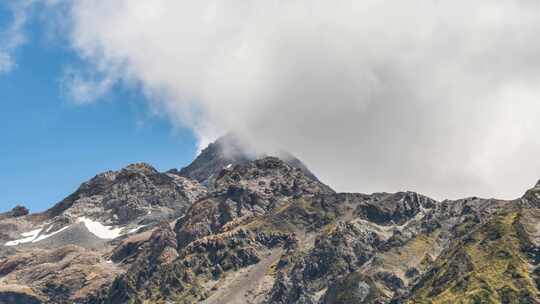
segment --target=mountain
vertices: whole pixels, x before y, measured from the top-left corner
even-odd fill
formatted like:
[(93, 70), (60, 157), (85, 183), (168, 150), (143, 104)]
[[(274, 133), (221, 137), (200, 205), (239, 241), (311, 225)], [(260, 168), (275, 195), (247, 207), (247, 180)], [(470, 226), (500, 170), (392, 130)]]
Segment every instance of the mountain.
[(148, 164), (134, 164), (118, 171), (105, 172), (84, 183), (72, 194), (43, 213), (31, 214), (22, 205), (0, 216), (0, 291), (0, 303), (78, 303), (82, 304), (115, 303), (279, 303), (283, 304), (386, 303), (540, 303), (540, 182), (516, 200), (472, 198), (438, 201), (414, 192), (382, 193), (337, 193), (319, 180), (295, 157), (249, 156), (236, 145), (227, 146), (230, 139), (223, 138), (207, 147), (187, 168), (160, 173)]
[[(239, 165), (246, 164), (259, 158), (262, 158), (270, 155), (253, 152), (242, 144), (241, 140), (235, 134), (227, 134), (214, 142), (204, 149), (191, 164), (179, 171), (173, 170), (171, 171), (186, 177), (196, 180), (201, 183), (207, 185), (212, 185), (212, 180), (225, 168), (229, 168), (234, 165)], [(285, 152), (281, 152), (276, 155), (290, 166), (302, 170), (304, 174), (317, 181), (317, 177), (298, 159), (289, 153)]]

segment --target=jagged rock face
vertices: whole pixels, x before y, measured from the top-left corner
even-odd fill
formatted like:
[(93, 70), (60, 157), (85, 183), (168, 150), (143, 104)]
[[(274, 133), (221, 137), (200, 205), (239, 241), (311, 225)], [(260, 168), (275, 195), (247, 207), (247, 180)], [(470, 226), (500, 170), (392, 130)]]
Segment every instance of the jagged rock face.
[(221, 231), (225, 231), (234, 227), (253, 220), (258, 217), (263, 216), (272, 210), (286, 205), (290, 200), (300, 197), (311, 197), (317, 194), (321, 195), (335, 193), (330, 188), (323, 184), (306, 176), (301, 170), (291, 167), (284, 162), (274, 157), (268, 157), (256, 160), (245, 165), (237, 165), (232, 168), (222, 170), (215, 182), (216, 189), (213, 195), (193, 205), (184, 218), (180, 219), (177, 224), (178, 243), (181, 246), (199, 238)]
[[(146, 164), (135, 164), (116, 172), (103, 173), (81, 186), (77, 191), (45, 213), (27, 215), (22, 207), (0, 216), (0, 241), (11, 246), (0, 246), (0, 303), (80, 303), (84, 304), (121, 303), (258, 303), (279, 304), (402, 303), (540, 303), (540, 230), (539, 185), (526, 192), (522, 198), (511, 201), (475, 198), (440, 202), (413, 192), (363, 194), (353, 193), (336, 193), (301, 166), (275, 157), (249, 157), (229, 158), (223, 152), (223, 140), (205, 149), (193, 164), (183, 170), (161, 173)], [(118, 231), (114, 238), (103, 239), (89, 233), (92, 226), (97, 234)]]
[[(297, 301), (311, 302), (316, 303), (314, 295), (329, 287), (328, 284), (356, 270), (374, 256), (376, 247), (380, 240), (377, 234), (361, 226), (350, 223), (340, 222), (336, 225), (330, 224), (324, 233), (317, 236), (311, 249), (307, 253), (297, 252), (293, 258), (287, 258), (287, 263), (279, 270), (287, 274), (286, 279), (284, 275), (275, 285), (270, 294), (270, 298), (286, 298), (288, 304)], [(284, 290), (280, 289), (281, 284), (295, 287)]]
[(195, 201), (206, 194), (206, 189), (196, 182), (173, 174), (163, 174), (146, 164), (133, 164), (119, 171), (102, 173), (85, 183), (74, 193), (50, 209), (45, 213), (49, 218), (63, 214), (73, 217), (84, 216), (99, 220), (103, 223), (114, 225), (124, 224), (142, 217), (155, 210), (170, 213), (177, 216)]
[[(200, 153), (192, 163), (179, 171), (172, 171), (178, 174), (184, 176), (194, 179), (207, 186), (212, 187), (216, 176), (225, 168), (230, 168), (236, 165), (245, 165), (259, 158), (263, 158), (269, 155), (262, 155), (251, 152), (245, 149), (239, 139), (233, 133), (220, 138), (216, 142), (212, 143)], [(290, 154), (284, 152), (277, 155), (291, 167), (299, 169), (308, 177), (313, 180), (317, 180), (317, 177), (297, 158)]]
[(394, 194), (389, 194), (373, 195), (372, 198), (363, 204), (359, 205), (357, 212), (360, 217), (372, 222), (382, 225), (390, 225), (394, 224), (401, 225), (419, 213), (424, 208), (431, 208), (435, 205), (435, 201), (427, 197), (411, 192), (402, 192)]
[(222, 170), (215, 180), (215, 191), (219, 192), (227, 190), (232, 187), (248, 189), (262, 197), (269, 198), (277, 198), (284, 197), (333, 193), (334, 191), (330, 188), (317, 180), (311, 178), (300, 169), (292, 167), (283, 161), (275, 157), (265, 157), (243, 165), (239, 165), (235, 166), (231, 169)]
[(161, 268), (172, 263), (178, 256), (176, 240), (175, 235), (168, 223), (162, 222), (152, 233), (149, 239), (145, 241), (137, 251), (136, 255), (127, 272), (118, 277), (102, 301), (110, 303), (124, 303), (128, 302), (132, 299), (137, 299), (137, 294), (144, 286), (149, 278), (157, 271)]

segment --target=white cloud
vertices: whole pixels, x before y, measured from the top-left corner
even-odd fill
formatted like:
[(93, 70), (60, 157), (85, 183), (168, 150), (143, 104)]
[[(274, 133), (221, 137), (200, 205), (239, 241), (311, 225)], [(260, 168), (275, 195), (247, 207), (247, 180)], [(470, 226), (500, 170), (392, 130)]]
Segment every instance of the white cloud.
[(6, 52), (0, 52), (0, 74), (5, 73), (6, 73), (12, 70), (15, 64), (14, 63), (12, 58), (10, 54)]
[[(117, 79), (113, 78), (111, 74), (99, 75), (95, 75), (97, 73), (89, 73), (94, 75), (89, 75), (88, 70), (82, 69), (76, 69), (72, 67), (66, 67), (61, 80), (61, 88), (63, 93), (65, 93), (67, 98), (77, 104), (86, 104), (91, 103), (101, 98), (108, 93), (117, 81)], [(82, 73), (87, 72), (86, 75)]]
[(323, 179), (339, 190), (371, 192), (413, 189), (441, 198), (474, 195), (517, 196), (540, 177), (539, 103), (540, 49), (540, 3), (531, 0), (501, 1), (486, 0), (470, 1), (305, 0), (285, 1), (184, 1), (78, 0), (70, 8), (73, 28), (69, 35), (72, 45), (106, 81), (75, 82), (75, 91), (89, 101), (111, 88), (114, 81), (138, 83), (150, 97), (154, 106), (168, 113), (172, 120), (192, 128), (204, 143), (227, 130), (238, 132), (258, 147), (284, 147), (306, 161)]
[(28, 15), (28, 11), (34, 1), (30, 0), (22, 0), (20, 1), (11, 3), (6, 7), (11, 11), (12, 18), (9, 23), (5, 28), (0, 28), (0, 74), (8, 73), (17, 66), (14, 57), (14, 53), (18, 47), (26, 42), (26, 39), (23, 31)]

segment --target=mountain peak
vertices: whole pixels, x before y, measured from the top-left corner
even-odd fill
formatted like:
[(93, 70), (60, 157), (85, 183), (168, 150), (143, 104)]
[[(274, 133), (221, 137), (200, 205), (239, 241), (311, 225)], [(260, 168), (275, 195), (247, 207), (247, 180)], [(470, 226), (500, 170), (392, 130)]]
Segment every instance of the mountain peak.
[(124, 170), (131, 171), (139, 173), (148, 174), (155, 174), (160, 173), (154, 167), (147, 163), (141, 162), (139, 163), (134, 163), (129, 165), (124, 168)]
[(280, 159), (291, 167), (300, 169), (307, 176), (314, 180), (319, 181), (317, 177), (311, 172), (303, 162), (288, 152), (270, 153), (255, 152), (241, 141), (239, 137), (233, 134), (228, 134), (219, 138), (214, 142), (210, 144), (204, 149), (201, 152), (193, 162), (180, 170), (179, 174), (196, 180), (203, 184), (210, 186), (212, 181), (222, 170), (237, 165), (242, 165), (255, 160), (270, 156), (276, 157)]
[(102, 222), (111, 225), (125, 224), (140, 220), (149, 221), (158, 221), (163, 217), (173, 217), (179, 212), (185, 209), (202, 194), (206, 193), (206, 189), (197, 182), (173, 174), (161, 173), (147, 163), (133, 163), (117, 171), (110, 171), (104, 172), (85, 182), (73, 193), (44, 213), (47, 218), (52, 218), (65, 214), (73, 218), (86, 217), (98, 219)]

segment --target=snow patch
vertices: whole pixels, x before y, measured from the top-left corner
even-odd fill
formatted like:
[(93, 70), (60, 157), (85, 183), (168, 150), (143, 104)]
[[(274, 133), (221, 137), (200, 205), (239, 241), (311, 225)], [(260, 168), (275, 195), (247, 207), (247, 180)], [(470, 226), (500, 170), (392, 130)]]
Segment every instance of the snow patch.
[(224, 168), (229, 169), (232, 167), (232, 164), (229, 164)]
[(128, 231), (127, 234), (131, 234), (136, 232), (141, 229), (147, 226), (148, 225), (142, 225), (137, 227), (136, 227)]
[(37, 236), (41, 231), (43, 229), (39, 228), (41, 229), (37, 229), (29, 232), (22, 233), (21, 235), (25, 237)]
[[(123, 230), (123, 227), (115, 228), (103, 225), (100, 223), (84, 217), (78, 218), (78, 222), (82, 222), (91, 233), (102, 239), (114, 239), (122, 235), (121, 231)], [(53, 228), (50, 226), (44, 232), (42, 228), (23, 233), (21, 235), (23, 238), (15, 240), (9, 241), (3, 245), (6, 246), (16, 246), (21, 244), (30, 243), (35, 243), (44, 240), (65, 230), (72, 226), (67, 226), (60, 229), (54, 232), (50, 233), (48, 232)], [(145, 226), (139, 226), (129, 232), (129, 233), (133, 233)], [(39, 234), (43, 232), (44, 234)]]
[[(46, 239), (63, 231), (70, 227), (71, 226), (66, 226), (50, 234), (46, 235), (40, 235), (31, 242), (33, 243), (38, 242), (42, 240)], [(48, 231), (52, 228), (50, 228), (46, 230)]]
[(52, 230), (54, 227), (54, 225), (51, 225), (46, 229), (45, 233), (49, 233), (51, 229)]
[(24, 238), (19, 239), (10, 241), (4, 244), (4, 246), (15, 246), (26, 243), (29, 243), (35, 240), (36, 238), (42, 230), (42, 228), (38, 229), (27, 232), (21, 234)]
[[(43, 228), (38, 229), (28, 232), (27, 232), (20, 234), (26, 238), (10, 241), (6, 243), (5, 242), (5, 246), (16, 246), (21, 244), (30, 243), (35, 243), (44, 240), (65, 230), (71, 226), (66, 226), (52, 233), (48, 234), (40, 234), (43, 230)], [(48, 233), (52, 228), (52, 226), (48, 227), (44, 232), (44, 233)]]
[(106, 226), (96, 221), (83, 217), (78, 219), (79, 222), (83, 222), (87, 229), (93, 234), (102, 239), (114, 239), (120, 236), (123, 228), (115, 228), (108, 226)]

